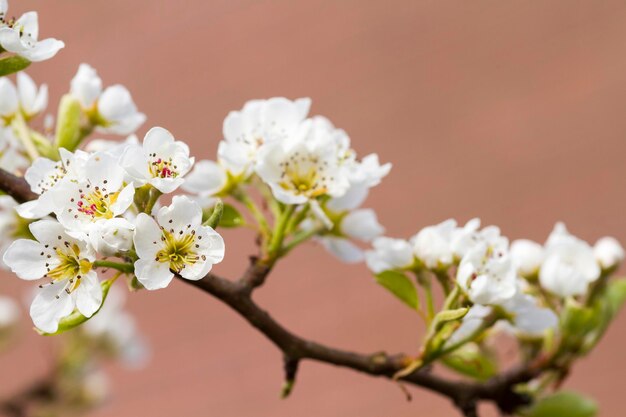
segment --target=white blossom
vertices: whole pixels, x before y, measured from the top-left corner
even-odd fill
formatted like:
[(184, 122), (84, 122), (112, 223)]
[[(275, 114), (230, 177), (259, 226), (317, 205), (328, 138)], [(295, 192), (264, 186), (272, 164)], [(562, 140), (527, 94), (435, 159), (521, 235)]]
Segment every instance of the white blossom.
[(208, 160), (201, 160), (196, 163), (190, 173), (186, 176), (185, 181), (182, 185), (182, 188), (187, 191), (202, 196), (214, 196), (218, 195), (227, 189), (229, 182), (229, 177), (230, 173), (219, 163)]
[(38, 14), (32, 11), (24, 14), (16, 20), (8, 19), (7, 16), (8, 2), (4, 1), (0, 3), (0, 46), (7, 51), (15, 53), (33, 62), (46, 60), (53, 57), (57, 52), (65, 46), (63, 42), (52, 38), (45, 39), (40, 41), (38, 39), (39, 35)]
[(555, 312), (548, 308), (540, 306), (537, 298), (519, 291), (510, 299), (505, 301), (502, 306), (512, 317), (511, 325), (514, 333), (521, 336), (534, 337), (542, 336), (548, 329), (556, 330), (559, 320)]
[(488, 305), (501, 303), (512, 297), (516, 292), (517, 273), (509, 255), (490, 246), (484, 242), (480, 242), (468, 251), (461, 261), (457, 273), (457, 281), (461, 288), (466, 292), (473, 303)]
[(520, 239), (512, 242), (510, 249), (510, 253), (513, 263), (521, 275), (525, 276), (529, 276), (537, 273), (544, 259), (544, 251), (543, 246), (533, 241), (525, 239)]
[(433, 269), (441, 267), (447, 267), (451, 265), (454, 260), (454, 252), (452, 246), (452, 242), (453, 236), (456, 230), (456, 220), (450, 219), (436, 225), (423, 228), (417, 235), (412, 238), (413, 249), (416, 257), (422, 261), (426, 267)]
[(554, 294), (565, 297), (585, 294), (590, 283), (598, 279), (600, 275), (600, 267), (595, 258), (593, 248), (586, 242), (570, 234), (562, 223), (557, 223), (546, 244), (546, 254), (539, 273), (539, 279), (541, 286)]
[(160, 127), (154, 127), (145, 135), (142, 146), (136, 145), (131, 145), (127, 147), (121, 159), (121, 165), (133, 179), (137, 187), (148, 183), (163, 193), (171, 193), (183, 184), (183, 178), (191, 168), (194, 162), (194, 158), (189, 156), (189, 147), (181, 141), (176, 141), (173, 135), (165, 129)]
[(53, 212), (58, 212), (60, 197), (56, 197), (65, 182), (76, 180), (84, 177), (84, 167), (89, 155), (83, 151), (77, 150), (74, 154), (61, 147), (60, 151), (61, 161), (53, 161), (44, 157), (37, 158), (26, 172), (24, 177), (33, 192), (39, 196), (37, 199), (23, 203), (16, 208), (21, 217), (31, 219), (41, 218), (48, 215)]
[(110, 86), (103, 90), (103, 84), (95, 69), (88, 65), (82, 63), (70, 84), (70, 92), (90, 115), (93, 111), (92, 120), (96, 122), (96, 130), (102, 133), (109, 133), (121, 135), (129, 135), (138, 129), (146, 120), (146, 116), (138, 111), (130, 93), (124, 86), (118, 84)]
[(185, 196), (175, 196), (171, 205), (160, 209), (156, 216), (156, 221), (152, 217), (142, 213), (137, 216), (134, 239), (135, 249), (139, 258), (135, 263), (135, 273), (138, 279), (147, 289), (152, 290), (167, 287), (174, 276), (174, 272), (186, 279), (193, 280), (198, 280), (204, 277), (211, 269), (212, 265), (222, 261), (225, 247), (222, 237), (210, 227), (202, 225), (202, 210), (197, 203)]
[(615, 267), (623, 261), (625, 255), (624, 250), (620, 243), (614, 237), (604, 237), (599, 239), (594, 246), (594, 254), (597, 261), (603, 269), (610, 269)]
[(240, 111), (230, 112), (224, 121), (223, 126), (224, 140), (219, 144), (218, 151), (219, 162), (230, 172), (236, 176), (241, 174), (248, 175), (254, 166), (259, 148), (263, 145), (274, 141), (287, 139), (293, 136), (307, 116), (311, 101), (307, 98), (303, 98), (293, 101), (280, 97), (276, 97), (266, 100), (256, 100), (248, 101)]
[(48, 103), (48, 90), (47, 85), (43, 84), (38, 88), (32, 79), (24, 72), (17, 73), (17, 88), (8, 77), (0, 77), (0, 115), (7, 125), (19, 111), (27, 121), (45, 110)]
[(508, 248), (508, 239), (501, 235), (499, 227), (494, 226), (490, 226), (480, 229), (481, 222), (477, 217), (469, 221), (461, 228), (457, 228), (454, 233), (452, 240), (452, 248), (456, 257), (460, 260), (475, 246), (483, 243), (497, 251), (506, 251)]
[(102, 300), (102, 291), (96, 272), (91, 269), (95, 258), (93, 251), (86, 241), (86, 237), (82, 239), (68, 234), (59, 222), (51, 220), (41, 220), (30, 225), (30, 231), (36, 240), (23, 239), (17, 240), (8, 248), (2, 259), (20, 279), (31, 280), (46, 278), (51, 281), (43, 286), (31, 304), (30, 313), (34, 323), (41, 330), (50, 333), (57, 332), (59, 320), (71, 313), (75, 308), (86, 317), (91, 317), (100, 307)]
[(366, 251), (366, 261), (368, 268), (375, 273), (379, 273), (387, 270), (408, 268), (412, 266), (414, 262), (414, 257), (411, 244), (407, 240), (384, 237), (378, 237), (372, 241), (373, 250)]

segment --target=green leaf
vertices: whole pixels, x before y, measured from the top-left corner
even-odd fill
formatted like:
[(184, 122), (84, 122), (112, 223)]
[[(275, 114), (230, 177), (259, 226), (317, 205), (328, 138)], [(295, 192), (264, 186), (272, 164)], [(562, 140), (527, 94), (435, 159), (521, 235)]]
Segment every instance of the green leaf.
[(59, 106), (57, 119), (56, 140), (56, 144), (57, 148), (64, 148), (70, 151), (74, 151), (79, 145), (82, 139), (81, 128), (81, 119), (83, 115), (81, 104), (77, 99), (67, 93), (61, 100)]
[(20, 56), (15, 55), (15, 56), (8, 57), (0, 60), (0, 76), (6, 76), (23, 70), (28, 67), (32, 62)]
[(626, 299), (626, 279), (618, 279), (610, 282), (606, 289), (606, 301), (610, 309), (611, 313), (614, 318), (622, 307)]
[(103, 294), (102, 304), (98, 309), (91, 317), (87, 317), (83, 315), (77, 310), (76, 310), (68, 316), (62, 319), (59, 323), (58, 330), (54, 333), (50, 333), (42, 332), (36, 329), (41, 335), (48, 336), (60, 334), (72, 329), (80, 325), (96, 315), (100, 310), (104, 304), (108, 295), (111, 286), (113, 282), (112, 280), (106, 280), (101, 283)]
[(496, 375), (498, 371), (497, 362), (491, 353), (481, 348), (476, 343), (470, 343), (443, 357), (441, 362), (449, 368), (461, 374), (475, 379), (480, 381), (484, 381)]
[(376, 281), (381, 285), (388, 290), (408, 306), (416, 311), (419, 307), (419, 302), (416, 288), (412, 281), (404, 274), (393, 270), (388, 270), (376, 275)]
[(527, 417), (593, 417), (597, 415), (598, 409), (597, 404), (592, 400), (576, 393), (563, 391), (541, 399), (534, 404), (529, 410), (522, 414)]

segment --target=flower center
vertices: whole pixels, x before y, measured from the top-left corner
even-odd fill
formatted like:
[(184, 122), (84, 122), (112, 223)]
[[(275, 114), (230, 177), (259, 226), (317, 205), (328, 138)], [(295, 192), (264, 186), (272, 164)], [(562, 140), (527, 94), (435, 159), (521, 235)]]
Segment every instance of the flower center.
[(53, 248), (59, 261), (58, 265), (52, 269), (48, 268), (47, 274), (45, 276), (56, 282), (67, 280), (69, 285), (65, 290), (70, 293), (79, 287), (82, 276), (89, 272), (93, 266), (88, 260), (80, 258), (80, 250), (77, 244), (71, 244), (66, 241), (63, 247), (59, 247)]
[(76, 203), (79, 212), (91, 217), (93, 219), (109, 219), (114, 217), (113, 211), (111, 210), (111, 206), (116, 202), (120, 192), (109, 193), (103, 188), (96, 186), (93, 191), (87, 193), (83, 193), (83, 189), (79, 190), (80, 194), (80, 198)]
[(173, 230), (168, 231), (162, 228), (162, 235), (161, 239), (165, 246), (156, 254), (156, 261), (169, 264), (170, 269), (178, 274), (187, 266), (193, 265), (201, 259), (206, 261), (206, 256), (196, 254), (194, 250), (200, 246), (196, 242), (196, 238), (195, 231), (185, 235), (181, 230), (177, 236)]
[(162, 159), (164, 158), (157, 157), (156, 152), (150, 155), (151, 160), (149, 167), (150, 172), (153, 177), (158, 178), (175, 178), (179, 175), (177, 171), (177, 166), (173, 164), (172, 158)]
[(280, 164), (282, 168), (281, 181), (279, 184), (283, 189), (294, 192), (296, 194), (303, 194), (313, 198), (323, 195), (327, 192), (327, 188), (326, 184), (328, 179), (324, 174), (324, 164), (321, 164), (317, 157), (309, 155), (300, 155), (297, 151), (289, 160)]

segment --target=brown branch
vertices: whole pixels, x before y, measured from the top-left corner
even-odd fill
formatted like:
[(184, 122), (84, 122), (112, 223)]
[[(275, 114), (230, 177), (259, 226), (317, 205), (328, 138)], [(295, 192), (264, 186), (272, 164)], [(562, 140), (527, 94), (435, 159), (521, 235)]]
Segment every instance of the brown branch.
[(19, 204), (37, 198), (37, 195), (32, 192), (27, 182), (22, 178), (14, 175), (0, 168), (0, 190), (4, 191), (15, 199)]
[[(235, 282), (210, 274), (198, 281), (180, 280), (212, 295), (232, 308), (277, 346), (282, 352), (289, 370), (287, 377), (295, 378), (298, 362), (307, 359), (352, 369), (373, 376), (392, 378), (399, 371), (405, 368), (411, 359), (408, 355), (400, 354), (390, 355), (384, 352), (369, 354), (363, 354), (337, 349), (299, 337), (282, 326), (252, 300), (253, 290), (263, 284), (272, 267), (252, 256), (250, 266), (241, 278)], [(466, 417), (477, 417), (477, 402), (482, 401), (493, 401), (503, 413), (510, 413), (519, 407), (529, 403), (529, 398), (514, 391), (515, 385), (530, 381), (546, 369), (546, 364), (539, 363), (534, 365), (516, 368), (495, 377), (483, 383), (473, 383), (445, 379), (432, 373), (429, 369), (422, 369), (402, 378), (404, 382), (419, 386), (449, 398)], [(37, 197), (30, 190), (26, 181), (0, 169), (0, 188), (20, 202), (27, 201)]]

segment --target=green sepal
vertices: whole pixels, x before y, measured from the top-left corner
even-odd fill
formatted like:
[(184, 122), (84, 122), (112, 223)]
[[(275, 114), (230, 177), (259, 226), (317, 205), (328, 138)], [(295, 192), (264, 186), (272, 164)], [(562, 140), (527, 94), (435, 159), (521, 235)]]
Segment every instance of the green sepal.
[[(242, 226), (245, 222), (243, 217), (239, 211), (233, 206), (229, 204), (225, 204), (220, 200), (214, 205), (214, 206), (203, 211), (203, 224), (211, 227), (215, 229), (216, 227), (227, 228), (234, 228)], [(219, 213), (219, 218), (216, 218), (218, 211)]]
[(411, 279), (410, 279), (404, 274), (400, 272), (392, 270), (388, 270), (380, 273), (375, 276), (377, 282), (389, 291), (405, 304), (415, 311), (419, 308), (419, 301), (416, 288)]
[(25, 69), (32, 63), (27, 59), (17, 55), (14, 56), (8, 57), (0, 60), (0, 76), (6, 76), (11, 74), (16, 73)]
[(114, 280), (106, 280), (101, 283), (102, 290), (103, 294), (102, 302), (100, 306), (96, 311), (91, 317), (87, 317), (82, 314), (77, 310), (76, 310), (68, 316), (60, 320), (57, 332), (49, 333), (43, 332), (35, 328), (36, 331), (40, 334), (46, 336), (58, 335), (74, 328), (84, 323), (97, 314), (105, 303), (108, 294), (111, 286)]

